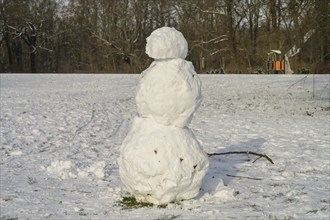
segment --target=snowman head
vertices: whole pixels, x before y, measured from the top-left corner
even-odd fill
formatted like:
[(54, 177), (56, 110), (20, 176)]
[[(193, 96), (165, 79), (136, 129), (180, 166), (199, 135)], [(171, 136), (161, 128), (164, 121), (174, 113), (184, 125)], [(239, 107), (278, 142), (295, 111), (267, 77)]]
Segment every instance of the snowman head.
[(147, 41), (146, 48), (146, 52), (149, 57), (156, 59), (163, 59), (180, 58), (185, 59), (187, 55), (188, 49), (188, 44), (182, 33), (178, 31), (174, 28), (168, 27), (163, 27), (153, 31), (150, 36), (146, 39)]

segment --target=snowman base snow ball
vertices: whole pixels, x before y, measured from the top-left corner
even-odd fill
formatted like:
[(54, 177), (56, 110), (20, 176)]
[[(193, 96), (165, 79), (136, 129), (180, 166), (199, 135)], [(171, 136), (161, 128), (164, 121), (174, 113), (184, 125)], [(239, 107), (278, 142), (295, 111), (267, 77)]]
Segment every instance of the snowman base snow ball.
[(121, 154), (118, 160), (120, 178), (128, 190), (139, 201), (161, 204), (194, 198), (198, 195), (203, 179), (209, 167), (208, 157), (199, 144), (192, 132), (187, 126), (202, 100), (200, 79), (197, 75), (191, 62), (184, 60), (187, 56), (188, 46), (187, 42), (181, 33), (174, 28), (162, 27), (152, 32), (147, 39), (146, 52), (150, 57), (155, 59), (148, 69), (142, 72), (139, 85), (137, 91), (136, 100), (138, 115), (134, 120), (131, 128), (121, 147)]

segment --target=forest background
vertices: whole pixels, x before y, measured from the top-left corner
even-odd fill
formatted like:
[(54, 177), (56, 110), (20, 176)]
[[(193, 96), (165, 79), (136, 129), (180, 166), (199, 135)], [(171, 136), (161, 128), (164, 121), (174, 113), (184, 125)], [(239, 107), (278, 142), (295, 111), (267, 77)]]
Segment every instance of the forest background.
[[(330, 73), (330, 1), (326, 0), (0, 0), (0, 72), (81, 73), (139, 73), (149, 66), (152, 61), (145, 53), (146, 38), (157, 28), (164, 26), (171, 26), (182, 32), (189, 44), (189, 51), (187, 59), (193, 62), (197, 72), (236, 73), (265, 73), (267, 66), (267, 54), (273, 49), (281, 50), (283, 54), (287, 52), (294, 47), (296, 54), (289, 58), (291, 66), (295, 73), (311, 72), (316, 73)], [(310, 34), (310, 38), (305, 42), (303, 37)]]

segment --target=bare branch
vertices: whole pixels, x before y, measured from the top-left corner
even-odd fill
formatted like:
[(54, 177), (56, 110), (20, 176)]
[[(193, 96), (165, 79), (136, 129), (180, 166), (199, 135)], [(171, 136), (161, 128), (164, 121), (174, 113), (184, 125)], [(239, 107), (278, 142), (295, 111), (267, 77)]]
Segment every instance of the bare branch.
[(217, 43), (223, 41), (228, 40), (228, 36), (226, 35), (223, 35), (216, 37), (208, 41), (201, 41), (200, 44), (207, 44), (212, 42)]
[(7, 27), (17, 32), (19, 32), (18, 29), (10, 25), (7, 25)]
[(211, 56), (215, 55), (221, 52), (229, 51), (229, 49), (227, 48), (222, 48), (224, 49), (215, 50), (210, 53), (210, 57)]
[(216, 11), (204, 10), (200, 8), (197, 6), (195, 7), (197, 8), (203, 13), (211, 14), (215, 14), (225, 16), (227, 15), (225, 13), (220, 11)]
[(92, 32), (91, 31), (92, 36), (97, 39), (101, 41), (105, 44), (110, 46), (119, 51), (122, 51), (122, 49), (118, 47), (112, 42), (110, 42), (108, 41), (103, 38), (102, 38), (96, 34)]
[(47, 51), (51, 53), (54, 52), (53, 50), (42, 46), (37, 46), (36, 49), (39, 49)]
[(134, 57), (134, 54), (130, 53), (125, 53), (120, 47), (116, 46), (113, 42), (109, 42), (109, 41), (99, 36), (93, 32), (91, 30), (92, 37), (93, 37), (99, 40), (105, 44), (109, 46), (110, 46), (116, 50), (116, 53), (122, 55), (126, 57)]
[(240, 154), (253, 155), (265, 158), (266, 159), (271, 163), (274, 164), (274, 163), (271, 158), (270, 158), (265, 154), (258, 153), (250, 151), (236, 151), (238, 152), (233, 151), (233, 152), (216, 153), (207, 153), (208, 157), (221, 155), (234, 154)]
[[(189, 52), (190, 52), (196, 47), (198, 47), (202, 49), (203, 50), (205, 50), (202, 45), (208, 44), (213, 42), (215, 44), (225, 41), (229, 40), (227, 35), (222, 35), (220, 36), (219, 36), (207, 41), (201, 41), (191, 46)], [(217, 51), (217, 53), (221, 51), (221, 49)], [(211, 55), (217, 54), (215, 53), (211, 53)]]

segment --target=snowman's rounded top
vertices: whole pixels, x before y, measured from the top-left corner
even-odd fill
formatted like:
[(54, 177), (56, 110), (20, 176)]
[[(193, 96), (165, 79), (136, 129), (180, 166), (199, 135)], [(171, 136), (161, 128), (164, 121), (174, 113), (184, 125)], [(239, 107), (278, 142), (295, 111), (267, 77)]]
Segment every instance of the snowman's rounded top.
[(188, 49), (188, 44), (182, 33), (178, 31), (174, 28), (168, 27), (163, 27), (153, 31), (147, 39), (146, 50), (147, 55), (152, 58), (157, 59), (161, 59), (180, 58), (185, 59), (187, 55)]

